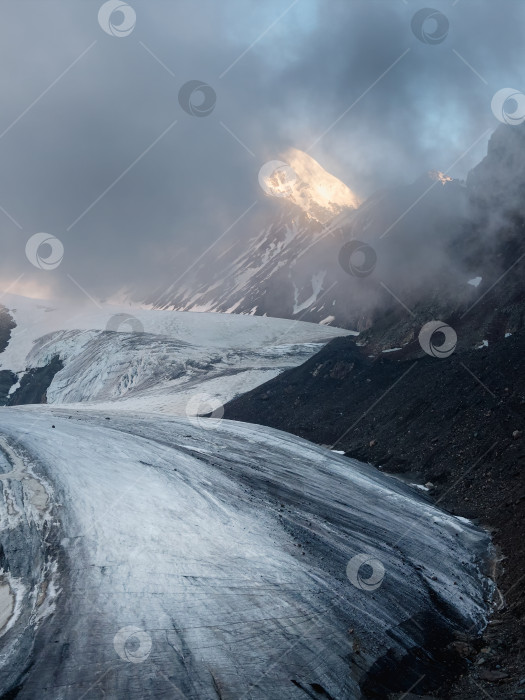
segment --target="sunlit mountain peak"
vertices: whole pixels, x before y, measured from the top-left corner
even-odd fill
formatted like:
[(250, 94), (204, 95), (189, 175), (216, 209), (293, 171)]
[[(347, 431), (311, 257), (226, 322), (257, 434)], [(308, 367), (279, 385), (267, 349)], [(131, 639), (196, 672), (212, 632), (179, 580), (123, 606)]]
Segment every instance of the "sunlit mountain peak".
[(291, 147), (282, 156), (282, 161), (272, 161), (267, 169), (260, 174), (261, 185), (271, 195), (285, 198), (299, 206), (308, 216), (322, 223), (326, 222), (346, 209), (354, 209), (359, 206), (360, 200), (349, 187), (336, 177), (328, 172), (313, 158), (303, 151)]

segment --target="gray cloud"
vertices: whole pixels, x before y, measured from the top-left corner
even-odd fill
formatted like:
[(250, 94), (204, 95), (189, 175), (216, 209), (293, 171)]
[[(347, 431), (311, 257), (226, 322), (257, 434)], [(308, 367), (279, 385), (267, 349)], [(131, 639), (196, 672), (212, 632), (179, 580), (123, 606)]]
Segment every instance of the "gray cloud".
[[(14, 124), (0, 139), (0, 204), (22, 229), (0, 212), (1, 287), (18, 277), (64, 295), (81, 294), (68, 274), (95, 297), (105, 297), (127, 288), (139, 299), (163, 284), (167, 285), (256, 201), (257, 205), (231, 232), (230, 236), (249, 236), (271, 216), (276, 204), (266, 201), (256, 182), (259, 167), (290, 145), (306, 150), (357, 100), (356, 104), (315, 146), (310, 153), (363, 197), (382, 187), (413, 181), (423, 170), (449, 167), (486, 129), (497, 126), (490, 109), (491, 96), (502, 87), (522, 88), (520, 72), (524, 57), (522, 34), (525, 9), (514, 1), (460, 0), (456, 5), (436, 0), (430, 4), (447, 15), (451, 29), (445, 41), (433, 47), (419, 42), (409, 27), (413, 13), (429, 3), (397, 0), (300, 0), (221, 78), (222, 73), (291, 5), (289, 1), (226, 0), (136, 1), (137, 26), (129, 37), (116, 39), (102, 32), (96, 18), (101, 1), (5, 2), (0, 41), (1, 133)], [(63, 263), (51, 273), (35, 270), (23, 253), (29, 235), (44, 230), (62, 239), (66, 251)], [(208, 118), (194, 118), (181, 109), (178, 100), (179, 87), (196, 78), (210, 84), (217, 93), (217, 105)], [(487, 136), (450, 173), (462, 179), (484, 153)], [(139, 161), (68, 231), (72, 223), (140, 157)], [(97, 42), (21, 117), (23, 113), (93, 42)], [(407, 53), (372, 89), (368, 89), (408, 49)], [(153, 146), (175, 119), (177, 123)], [(150, 52), (168, 67), (166, 71)]]

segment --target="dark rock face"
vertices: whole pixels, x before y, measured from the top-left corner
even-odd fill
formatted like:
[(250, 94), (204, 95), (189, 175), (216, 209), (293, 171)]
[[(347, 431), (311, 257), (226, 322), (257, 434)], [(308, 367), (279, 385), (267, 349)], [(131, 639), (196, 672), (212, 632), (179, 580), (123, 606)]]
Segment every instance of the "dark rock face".
[(522, 125), (518, 127), (501, 124), (490, 138), (486, 157), (475, 167), (470, 172), (467, 179), (467, 185), (471, 197), (479, 207), (487, 211), (491, 208), (501, 209), (503, 204), (505, 209), (514, 210), (522, 206), (522, 199), (525, 189), (525, 162), (523, 156), (525, 145), (525, 130)]
[(0, 406), (3, 406), (7, 405), (9, 395), (9, 391), (12, 386), (17, 382), (17, 376), (12, 372), (8, 370), (0, 370)]
[(17, 390), (8, 398), (7, 405), (12, 406), (27, 404), (47, 403), (47, 398), (46, 393), (55, 375), (63, 368), (63, 364), (59, 357), (55, 356), (47, 366), (31, 369), (24, 375)]
[[(16, 327), (16, 324), (6, 308), (0, 305), (0, 354), (6, 349), (10, 339), (12, 329)], [(6, 405), (10, 388), (16, 383), (17, 379), (16, 375), (12, 372), (8, 370), (0, 370), (0, 406)]]
[(0, 305), (0, 354), (4, 351), (8, 345), (11, 334), (11, 330), (17, 326), (14, 320), (5, 307)]

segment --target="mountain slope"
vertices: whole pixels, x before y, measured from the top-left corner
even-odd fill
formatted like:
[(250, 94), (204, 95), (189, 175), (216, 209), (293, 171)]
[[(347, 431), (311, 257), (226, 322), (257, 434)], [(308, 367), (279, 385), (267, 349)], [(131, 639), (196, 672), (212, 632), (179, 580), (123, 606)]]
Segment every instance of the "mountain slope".
[[(365, 331), (387, 311), (427, 301), (430, 305), (448, 307), (456, 303), (467, 304), (474, 294), (468, 280), (482, 277), (482, 293), (506, 270), (505, 266), (516, 250), (504, 248), (504, 229), (522, 225), (515, 220), (515, 212), (520, 210), (525, 188), (525, 175), (522, 164), (525, 147), (525, 128), (501, 125), (491, 137), (486, 158), (471, 171), (464, 184), (436, 170), (426, 173), (412, 183), (392, 187), (376, 193), (357, 208), (339, 209), (337, 214), (321, 222), (295, 205), (293, 196), (275, 199), (275, 217), (256, 235), (239, 237), (218, 253), (215, 249), (200, 260), (197, 266), (168, 289), (156, 292), (146, 301), (159, 308), (186, 310), (213, 310), (230, 313), (266, 315), (304, 320)], [(349, 241), (357, 241), (355, 250), (348, 247)]]
[[(398, 251), (411, 249), (411, 268), (416, 269), (418, 262), (426, 261), (427, 277), (441, 273), (443, 262), (443, 211), (447, 211), (447, 229), (449, 238), (458, 231), (466, 199), (466, 189), (455, 181), (438, 181), (432, 173), (409, 186), (401, 186), (373, 197), (356, 210), (349, 209), (322, 225), (286, 201), (278, 203), (282, 214), (253, 238), (236, 240), (223, 254), (205, 256), (196, 269), (170, 287), (145, 300), (158, 308), (184, 310), (217, 311), (299, 319), (353, 329), (361, 329), (369, 325), (374, 310), (383, 300), (385, 293), (379, 281), (394, 284), (406, 276), (407, 259)], [(377, 270), (372, 277), (365, 279), (349, 276), (340, 265), (340, 252), (345, 242), (355, 239), (366, 242), (377, 249)], [(391, 238), (379, 239), (402, 216), (400, 223), (392, 227)], [(430, 269), (427, 263), (433, 252), (435, 260), (434, 268)], [(416, 207), (410, 207), (420, 196), (422, 202)], [(425, 232), (421, 231), (421, 221), (425, 221)]]

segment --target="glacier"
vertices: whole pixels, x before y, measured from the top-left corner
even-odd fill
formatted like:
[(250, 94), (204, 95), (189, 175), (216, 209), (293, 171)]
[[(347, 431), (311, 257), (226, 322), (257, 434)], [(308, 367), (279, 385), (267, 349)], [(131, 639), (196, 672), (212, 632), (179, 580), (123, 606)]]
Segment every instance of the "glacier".
[[(59, 354), (65, 365), (51, 383), (49, 404), (0, 408), (0, 697), (25, 699), (167, 698), (274, 699), (387, 697), (389, 691), (405, 689), (438, 663), (433, 653), (433, 635), (451, 642), (455, 631), (475, 634), (486, 625), (493, 585), (484, 570), (491, 553), (488, 533), (470, 522), (439, 510), (423, 493), (366, 465), (281, 431), (246, 423), (185, 415), (184, 402), (194, 393), (212, 387), (221, 398), (263, 381), (264, 372), (278, 372), (283, 365), (297, 364), (342, 330), (273, 319), (137, 310), (143, 333), (106, 330), (112, 310), (104, 309), (66, 321), (56, 309), (18, 300), (14, 316), (18, 324), (1, 359), (2, 367), (22, 371)], [(176, 379), (167, 377), (175, 357), (186, 368)], [(122, 382), (131, 367), (134, 380)], [(232, 384), (235, 369), (242, 380)]]
[[(0, 690), (21, 685), (17, 698), (37, 698), (162, 697), (301, 698), (301, 686), (319, 685), (333, 698), (360, 698), (360, 685), (374, 663), (389, 653), (400, 657), (421, 644), (425, 624), (477, 630), (485, 625), (487, 585), (478, 565), (488, 546), (488, 535), (466, 521), (441, 512), (412, 489), (368, 467), (276, 430), (223, 420), (210, 431), (177, 417), (148, 413), (75, 410), (50, 407), (0, 408), (0, 432), (5, 459), (23, 463), (8, 481), (4, 466), (2, 510), (3, 561), (8, 563), (18, 617), (2, 637)], [(381, 586), (370, 590), (352, 583), (348, 575), (348, 563), (361, 554), (383, 566)], [(129, 653), (115, 651), (116, 634), (128, 629)]]
[(153, 310), (106, 304), (97, 309), (78, 311), (57, 302), (40, 302), (8, 294), (2, 301), (17, 324), (6, 349), (0, 356), (0, 367), (17, 373), (20, 380), (28, 369), (46, 366), (57, 355), (65, 366), (54, 378), (47, 392), (47, 403), (95, 403), (100, 407), (118, 401), (120, 410), (152, 410), (186, 416), (188, 404), (197, 393), (207, 396), (221, 404), (271, 379), (286, 369), (300, 364), (318, 351), (330, 339), (353, 332), (299, 321), (214, 313), (193, 313)]

